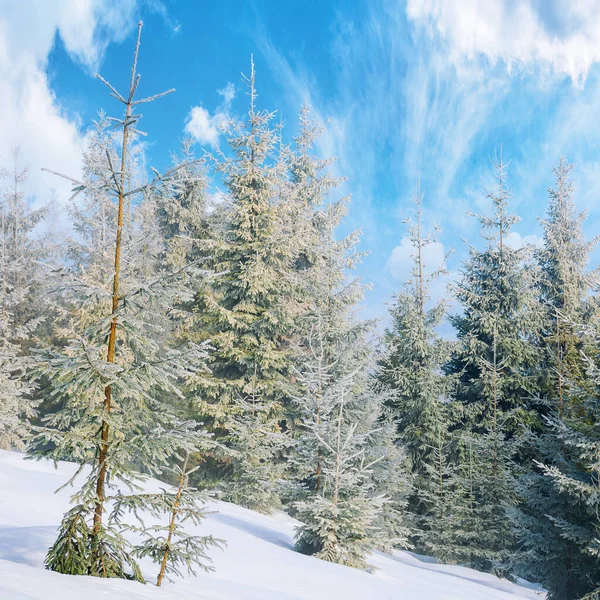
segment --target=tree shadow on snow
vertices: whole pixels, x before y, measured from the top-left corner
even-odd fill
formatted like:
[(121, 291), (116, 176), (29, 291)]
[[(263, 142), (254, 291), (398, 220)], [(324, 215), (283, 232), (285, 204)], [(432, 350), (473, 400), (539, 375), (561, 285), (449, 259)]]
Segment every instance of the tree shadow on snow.
[(0, 559), (37, 567), (43, 563), (48, 549), (52, 544), (56, 535), (56, 528), (52, 526), (46, 527), (20, 527), (16, 528), (4, 527), (0, 527)]
[(265, 527), (247, 522), (238, 518), (220, 513), (211, 515), (211, 519), (215, 520), (239, 530), (243, 531), (268, 542), (289, 550), (294, 550), (294, 544), (281, 534)]

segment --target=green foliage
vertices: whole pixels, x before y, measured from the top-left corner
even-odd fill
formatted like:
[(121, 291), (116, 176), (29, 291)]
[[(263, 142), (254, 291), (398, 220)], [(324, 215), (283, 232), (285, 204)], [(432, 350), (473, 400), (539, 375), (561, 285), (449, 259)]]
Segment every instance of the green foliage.
[[(209, 250), (206, 265), (216, 275), (211, 285), (198, 290), (194, 309), (198, 317), (195, 326), (202, 337), (209, 338), (212, 347), (207, 370), (190, 379), (188, 395), (191, 415), (206, 423), (231, 451), (232, 457), (218, 454), (197, 473), (197, 481), (220, 479), (225, 498), (246, 498), (246, 504), (262, 511), (268, 511), (279, 504), (274, 477), (284, 427), (283, 405), (289, 393), (290, 350), (287, 342), (294, 325), (290, 308), (291, 290), (290, 271), (295, 251), (281, 226), (283, 195), (283, 164), (277, 155), (279, 137), (272, 125), (273, 113), (257, 110), (255, 104), (254, 65), (248, 82), (251, 105), (244, 123), (230, 122), (228, 141), (232, 156), (221, 156), (216, 169), (226, 186), (222, 204), (209, 221)], [(253, 427), (258, 435), (248, 435)]]
[(144, 581), (138, 565), (129, 551), (130, 546), (123, 536), (113, 527), (104, 528), (94, 531), (90, 518), (90, 512), (83, 504), (75, 506), (64, 515), (57, 539), (46, 555), (45, 565), (49, 569), (63, 574), (132, 579), (140, 582)]
[(443, 403), (450, 389), (450, 378), (444, 376), (441, 370), (449, 358), (451, 345), (437, 335), (436, 330), (445, 316), (445, 299), (433, 304), (428, 294), (431, 283), (446, 273), (443, 263), (437, 270), (427, 269), (424, 256), (429, 246), (437, 241), (434, 235), (425, 236), (422, 232), (422, 196), (418, 190), (414, 198), (416, 208), (415, 220), (409, 224), (409, 239), (412, 247), (413, 263), (411, 277), (396, 296), (390, 310), (393, 326), (386, 331), (384, 355), (379, 362), (377, 376), (380, 387), (388, 393), (386, 404), (396, 427), (395, 440), (405, 449), (410, 466), (413, 488), (408, 500), (407, 510), (413, 526), (411, 537), (416, 546), (422, 546), (424, 531), (429, 529), (429, 522), (434, 516), (434, 506), (439, 500), (431, 491), (436, 485), (439, 446), (448, 436), (449, 418), (447, 403)]
[(301, 502), (296, 505), (298, 518), (303, 524), (298, 527), (296, 549), (302, 553), (312, 555), (323, 560), (361, 569), (367, 569), (366, 554), (374, 548), (374, 539), (378, 531), (373, 525), (384, 502), (383, 498), (356, 497), (336, 502), (321, 496), (316, 496), (309, 502)]

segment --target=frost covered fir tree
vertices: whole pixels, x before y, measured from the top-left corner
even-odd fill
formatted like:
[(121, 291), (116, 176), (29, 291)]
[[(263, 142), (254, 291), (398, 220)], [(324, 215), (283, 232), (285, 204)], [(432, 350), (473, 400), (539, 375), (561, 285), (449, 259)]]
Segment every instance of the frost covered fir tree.
[[(81, 464), (71, 483), (82, 473), (84, 484), (72, 497), (73, 507), (64, 515), (59, 533), (46, 558), (47, 567), (60, 573), (142, 579), (134, 554), (135, 549), (123, 534), (134, 526), (126, 522), (124, 507), (136, 512), (156, 506), (156, 496), (139, 493), (139, 483), (147, 475), (159, 475), (175, 452), (196, 452), (198, 440), (192, 428), (176, 419), (162, 398), (181, 395), (180, 383), (205, 365), (206, 350), (198, 345), (172, 350), (165, 348), (164, 313), (186, 292), (185, 270), (154, 272), (148, 280), (146, 262), (152, 262), (140, 242), (132, 243), (133, 217), (130, 209), (142, 194), (157, 193), (170, 182), (168, 174), (145, 185), (136, 186), (129, 159), (139, 115), (134, 113), (135, 107), (162, 95), (136, 100), (135, 95), (140, 79), (136, 72), (141, 30), (140, 22), (129, 90), (124, 97), (105, 81), (115, 97), (125, 106), (125, 118), (115, 120), (120, 129), (119, 148), (114, 148), (102, 134), (92, 138), (89, 152), (84, 155), (84, 180), (74, 181), (74, 191), (85, 196), (83, 207), (75, 216), (80, 228), (79, 256), (88, 257), (78, 267), (56, 271), (56, 293), (61, 294), (68, 312), (61, 324), (61, 344), (37, 353), (32, 378), (49, 382), (50, 394), (60, 400), (61, 408), (46, 418), (44, 426), (36, 428), (34, 444), (40, 455), (59, 459), (67, 457)], [(146, 261), (140, 260), (138, 252), (146, 255)]]
[(540, 266), (539, 295), (544, 317), (538, 343), (542, 350), (540, 395), (538, 411), (546, 418), (541, 429), (533, 432), (527, 437), (528, 447), (539, 466), (521, 478), (519, 490), (523, 500), (514, 517), (520, 549), (515, 558), (515, 572), (541, 582), (550, 592), (551, 598), (564, 599), (576, 597), (575, 590), (581, 589), (582, 572), (591, 569), (589, 557), (582, 557), (577, 540), (563, 532), (558, 522), (579, 522), (582, 507), (547, 473), (569, 477), (575, 470), (574, 463), (578, 461), (576, 449), (565, 438), (567, 426), (562, 420), (576, 421), (581, 417), (586, 396), (591, 391), (585, 354), (594, 351), (595, 341), (581, 335), (581, 330), (589, 326), (592, 311), (590, 291), (595, 281), (595, 275), (587, 271), (589, 255), (596, 242), (586, 242), (582, 230), (584, 215), (577, 213), (573, 199), (574, 189), (570, 177), (573, 166), (562, 159), (554, 170), (556, 184), (549, 190), (550, 200), (546, 219), (542, 222), (544, 229), (544, 247), (537, 253)]
[[(286, 191), (288, 201), (284, 204), (283, 217), (286, 230), (296, 249), (292, 273), (297, 301), (294, 307), (298, 312), (293, 340), (293, 349), (297, 368), (306, 363), (308, 369), (314, 368), (315, 354), (313, 342), (316, 335), (323, 341), (323, 364), (333, 364), (338, 351), (361, 337), (369, 327), (368, 323), (352, 322), (352, 312), (356, 303), (362, 299), (364, 289), (359, 279), (349, 274), (361, 258), (356, 248), (361, 233), (355, 231), (337, 240), (335, 232), (342, 223), (347, 212), (349, 197), (333, 199), (343, 180), (332, 175), (328, 168), (336, 159), (322, 159), (317, 156), (315, 145), (324, 128), (312, 118), (309, 106), (303, 106), (300, 112), (299, 132), (292, 147), (284, 149), (289, 176)], [(301, 435), (302, 416), (294, 413), (299, 405), (295, 402), (289, 407), (292, 438)], [(320, 487), (317, 475), (305, 483), (309, 488)], [(318, 461), (314, 461), (314, 474), (318, 472)], [(324, 381), (317, 388), (324, 387)]]
[(446, 371), (456, 376), (457, 380), (454, 402), (461, 417), (456, 427), (469, 430), (471, 436), (477, 436), (482, 450), (478, 455), (478, 484), (474, 491), (474, 503), (480, 510), (474, 513), (476, 520), (471, 526), (482, 535), (472, 564), (480, 569), (503, 570), (513, 547), (513, 540), (505, 510), (515, 503), (513, 477), (516, 471), (515, 441), (523, 426), (536, 422), (536, 415), (527, 401), (536, 393), (536, 381), (530, 374), (537, 362), (537, 349), (533, 342), (535, 315), (531, 289), (531, 273), (526, 261), (528, 249), (514, 249), (507, 244), (507, 237), (518, 218), (509, 212), (510, 193), (506, 186), (506, 165), (501, 158), (494, 164), (498, 186), (489, 196), (491, 203), (491, 215), (479, 217), (487, 246), (481, 251), (471, 246), (469, 259), (463, 269), (463, 275), (456, 287), (456, 296), (462, 306), (463, 314), (450, 318), (457, 332), (458, 344)]
[(278, 155), (279, 137), (272, 125), (273, 113), (257, 110), (254, 67), (253, 63), (248, 81), (250, 106), (245, 122), (230, 122), (229, 138), (230, 156), (222, 155), (216, 167), (226, 186), (222, 204), (210, 222), (211, 249), (208, 267), (218, 275), (212, 284), (198, 291), (195, 309), (199, 316), (196, 328), (211, 342), (210, 373), (203, 374), (191, 381), (189, 390), (192, 414), (212, 428), (218, 438), (225, 440), (233, 458), (220, 456), (199, 471), (200, 481), (222, 480), (223, 498), (240, 501), (249, 508), (268, 511), (280, 504), (275, 485), (283, 468), (283, 462), (278, 455), (283, 435), (281, 429), (282, 405), (289, 383), (289, 349), (286, 341), (294, 322), (288, 310), (289, 272), (293, 251), (281, 230), (279, 217), (283, 169)]
[(45, 217), (46, 208), (35, 210), (29, 208), (23, 191), (28, 171), (19, 166), (19, 151), (16, 147), (12, 152), (13, 164), (12, 169), (3, 171), (2, 176), (6, 184), (0, 203), (0, 449), (23, 448), (28, 431), (27, 420), (35, 416), (38, 403), (32, 386), (22, 378), (27, 364), (26, 352), (35, 342), (40, 324), (47, 315), (47, 306), (40, 291), (43, 284), (40, 264), (49, 254), (48, 239), (34, 235), (34, 230)]
[(589, 321), (590, 313), (589, 293), (597, 283), (597, 274), (588, 272), (589, 257), (597, 241), (586, 242), (582, 229), (585, 214), (577, 212), (573, 199), (574, 187), (570, 178), (574, 166), (562, 159), (554, 170), (556, 181), (554, 188), (549, 189), (550, 200), (546, 218), (542, 222), (544, 233), (544, 246), (538, 251), (537, 256), (540, 265), (539, 290), (539, 300), (543, 308), (543, 322), (540, 335), (540, 344), (544, 352), (542, 371), (546, 377), (542, 384), (542, 390), (553, 413), (560, 417), (576, 409), (578, 388), (585, 387), (585, 365), (582, 352), (582, 339), (576, 330)]
[(413, 478), (413, 491), (410, 497), (409, 510), (413, 517), (415, 529), (413, 535), (419, 545), (419, 530), (426, 530), (434, 507), (431, 501), (434, 493), (435, 503), (440, 502), (433, 490), (437, 490), (439, 477), (437, 471), (441, 449), (440, 445), (446, 445), (449, 436), (448, 429), (449, 424), (448, 407), (444, 402), (449, 386), (449, 379), (442, 374), (442, 367), (450, 357), (450, 344), (439, 338), (435, 330), (442, 322), (446, 308), (446, 299), (432, 303), (429, 294), (430, 284), (444, 274), (444, 265), (433, 271), (426, 259), (429, 248), (437, 242), (434, 235), (424, 235), (422, 231), (422, 196), (418, 187), (414, 197), (415, 215), (409, 226), (409, 238), (412, 250), (413, 265), (410, 279), (406, 283), (403, 290), (397, 294), (391, 307), (392, 327), (386, 332), (384, 357), (379, 362), (378, 379), (380, 386), (389, 393), (388, 406), (396, 425), (396, 437), (407, 453)]
[[(555, 491), (551, 497), (558, 511), (548, 513), (546, 529), (540, 535), (549, 535), (550, 541), (558, 536), (570, 544), (562, 543), (558, 547), (546, 546), (542, 555), (556, 565), (563, 561), (559, 571), (553, 576), (546, 571), (544, 575), (549, 588), (549, 598), (556, 599), (586, 598), (592, 600), (600, 596), (600, 503), (598, 491), (600, 487), (600, 443), (598, 415), (598, 393), (586, 400), (582, 407), (582, 418), (564, 418), (553, 423), (558, 440), (562, 443), (560, 462), (553, 458), (553, 464), (539, 464), (543, 474), (551, 483)], [(595, 364), (589, 366), (597, 383), (599, 372)], [(544, 509), (553, 510), (553, 506), (546, 503)], [(538, 537), (541, 533), (537, 531), (529, 535)], [(565, 511), (565, 504), (570, 508)]]
[[(369, 342), (371, 324), (358, 320), (354, 315), (356, 304), (362, 297), (363, 288), (359, 279), (347, 274), (361, 257), (356, 251), (358, 232), (337, 240), (334, 233), (346, 213), (348, 198), (335, 201), (330, 197), (341, 181), (327, 172), (332, 160), (318, 158), (313, 147), (322, 129), (310, 116), (305, 106), (300, 113), (300, 132), (286, 158), (290, 174), (288, 217), (300, 221), (299, 251), (294, 270), (301, 310), (294, 334), (296, 361), (293, 402), (290, 412), (293, 422), (289, 469), (291, 480), (291, 509), (303, 524), (297, 531), (297, 546), (299, 550), (328, 560), (361, 568), (366, 568), (366, 554), (373, 549), (405, 544), (407, 535), (402, 520), (406, 494), (402, 451), (393, 444), (393, 430), (385, 420), (382, 394), (374, 392), (372, 384), (373, 350)], [(389, 494), (384, 502), (383, 493)]]
[(296, 546), (299, 551), (325, 560), (358, 568), (367, 568), (366, 554), (379, 545), (376, 522), (385, 502), (384, 496), (373, 494), (372, 471), (375, 464), (381, 457), (369, 460), (370, 437), (375, 435), (375, 430), (360, 429), (360, 424), (353, 419), (353, 412), (364, 408), (370, 401), (365, 365), (359, 364), (351, 371), (343, 375), (339, 373), (322, 390), (319, 399), (314, 392), (315, 379), (309, 372), (301, 376), (306, 382), (309, 395), (303, 403), (306, 411), (313, 405), (312, 412), (304, 415), (303, 426), (308, 433), (297, 443), (315, 445), (319, 463), (319, 489), (308, 494), (306, 499), (295, 504), (297, 518), (303, 523), (297, 528)]
[[(352, 319), (354, 305), (362, 298), (363, 291), (360, 279), (348, 275), (360, 259), (360, 254), (355, 250), (360, 236), (357, 231), (337, 240), (334, 234), (346, 215), (349, 198), (333, 199), (332, 195), (341, 182), (327, 171), (333, 159), (319, 159), (313, 146), (324, 129), (311, 118), (309, 107), (304, 106), (300, 113), (300, 128), (293, 147), (286, 150), (286, 161), (289, 173), (289, 181), (284, 215), (288, 231), (295, 226), (298, 231), (293, 233), (297, 250), (293, 274), (299, 301), (299, 312), (294, 333), (293, 349), (297, 370), (304, 374), (313, 373), (317, 405), (315, 418), (319, 419), (319, 397), (336, 369), (342, 369), (339, 359), (353, 344), (362, 339), (369, 325)], [(320, 467), (316, 446), (311, 455), (305, 453), (308, 448), (296, 447), (304, 453), (303, 457), (292, 455), (292, 477), (307, 489), (320, 491)], [(290, 409), (291, 434), (294, 439), (303, 436), (304, 407), (296, 399), (304, 396), (307, 390), (296, 381), (294, 385), (294, 401)]]
[(403, 452), (393, 443), (394, 429), (384, 420), (383, 396), (374, 390), (371, 373), (374, 366), (373, 353), (366, 337), (365, 324), (354, 322), (346, 312), (347, 322), (336, 321), (334, 331), (330, 330), (325, 311), (321, 319), (313, 318), (313, 327), (305, 341), (309, 355), (304, 354), (295, 375), (297, 394), (294, 398), (296, 405), (296, 429), (289, 460), (293, 480), (292, 506), (295, 516), (304, 524), (298, 528), (296, 539), (299, 551), (330, 561), (366, 569), (366, 554), (376, 548), (390, 549), (394, 546), (406, 546), (407, 535), (403, 513), (407, 492)]
[[(340, 291), (339, 286), (344, 277), (342, 264), (352, 269), (353, 260), (350, 256), (338, 255), (332, 233), (344, 218), (346, 199), (335, 203), (331, 198), (343, 180), (332, 175), (328, 168), (335, 162), (335, 158), (319, 158), (314, 146), (325, 129), (312, 117), (309, 105), (302, 105), (299, 115), (299, 130), (291, 145), (282, 147), (282, 158), (287, 169), (287, 178), (284, 182), (283, 194), (287, 200), (282, 204), (280, 214), (282, 231), (294, 251), (290, 274), (292, 285), (293, 301), (288, 304), (296, 319), (291, 344), (296, 365), (305, 358), (312, 359), (312, 353), (307, 342), (323, 315), (323, 307), (329, 302), (327, 322), (332, 325), (334, 312), (333, 299)], [(287, 402), (284, 407), (286, 421), (289, 425), (289, 433), (293, 439), (297, 432), (296, 424), (297, 418), (295, 402)], [(349, 244), (347, 250), (353, 255), (357, 237), (355, 233), (345, 240), (341, 241), (342, 245)], [(352, 299), (356, 288), (352, 283), (349, 295), (340, 298), (339, 308), (345, 312), (345, 298)], [(329, 291), (329, 300), (324, 298), (324, 291)], [(343, 260), (340, 264), (333, 265), (334, 260)], [(324, 275), (328, 268), (328, 276)]]

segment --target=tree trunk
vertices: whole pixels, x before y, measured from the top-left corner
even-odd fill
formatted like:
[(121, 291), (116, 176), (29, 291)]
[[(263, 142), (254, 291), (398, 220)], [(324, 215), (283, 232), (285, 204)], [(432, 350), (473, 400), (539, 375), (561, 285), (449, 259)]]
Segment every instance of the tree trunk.
[[(141, 22), (138, 27), (138, 34), (135, 52), (130, 85), (130, 92), (126, 104), (125, 118), (123, 124), (123, 134), (121, 154), (121, 165), (118, 182), (118, 209), (117, 226), (115, 246), (111, 312), (112, 316), (108, 341), (107, 354), (107, 363), (115, 363), (115, 356), (117, 325), (117, 313), (119, 305), (119, 292), (124, 205), (125, 201), (126, 171), (127, 152), (129, 139), (129, 129), (131, 122), (132, 103), (136, 85), (135, 74), (140, 41), (141, 27)], [(96, 498), (93, 525), (93, 533), (97, 535), (101, 529), (105, 498), (105, 489), (107, 470), (106, 462), (109, 446), (109, 424), (106, 418), (103, 418), (101, 426), (101, 435), (98, 458), (99, 470), (96, 485)], [(112, 392), (111, 385), (105, 386), (104, 408), (105, 414), (110, 413), (112, 404)]]
[(186, 477), (186, 471), (189, 458), (189, 453), (188, 453), (183, 464), (178, 489), (171, 516), (165, 548), (157, 581), (157, 587), (160, 587), (164, 578), (169, 555), (171, 542), (174, 531), (180, 500), (185, 483)]

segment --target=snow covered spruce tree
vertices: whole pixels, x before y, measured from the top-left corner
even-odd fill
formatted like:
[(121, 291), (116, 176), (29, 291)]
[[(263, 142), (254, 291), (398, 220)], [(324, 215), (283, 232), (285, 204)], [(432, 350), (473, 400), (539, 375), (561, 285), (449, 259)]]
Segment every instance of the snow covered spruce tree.
[(288, 309), (289, 271), (293, 249), (281, 230), (279, 216), (283, 170), (279, 155), (279, 135), (272, 125), (274, 114), (256, 109), (255, 71), (253, 62), (248, 83), (250, 105), (246, 121), (229, 123), (229, 145), (232, 155), (221, 154), (216, 166), (226, 188), (221, 205), (209, 221), (210, 255), (207, 265), (217, 276), (212, 284), (198, 291), (195, 309), (199, 317), (196, 325), (199, 335), (209, 337), (214, 350), (209, 358), (210, 373), (202, 374), (190, 382), (191, 414), (208, 425), (230, 450), (229, 456), (218, 456), (198, 472), (199, 479), (207, 484), (220, 479), (223, 498), (266, 513), (279, 505), (277, 484), (284, 465), (279, 453), (286, 438), (281, 430), (282, 405), (289, 383), (289, 351), (286, 340), (293, 323)]
[(506, 186), (506, 165), (501, 158), (494, 163), (498, 187), (489, 196), (492, 207), (491, 216), (479, 216), (487, 246), (482, 251), (471, 246), (469, 261), (464, 265), (462, 277), (456, 288), (456, 296), (462, 305), (463, 313), (451, 318), (458, 337), (458, 345), (446, 371), (458, 377), (454, 400), (463, 417), (457, 427), (470, 431), (470, 436), (477, 437), (477, 462), (474, 473), (472, 535), (480, 541), (469, 551), (471, 565), (483, 570), (503, 571), (515, 544), (505, 509), (515, 503), (515, 441), (523, 426), (530, 425), (537, 418), (526, 401), (536, 394), (536, 381), (530, 374), (537, 361), (532, 328), (535, 323), (529, 270), (525, 261), (528, 248), (514, 249), (506, 243), (512, 226), (519, 220), (509, 212), (510, 193)]
[(589, 256), (595, 242), (586, 242), (582, 229), (584, 215), (577, 213), (573, 198), (574, 189), (570, 177), (573, 167), (562, 158), (554, 171), (557, 183), (549, 190), (550, 200), (546, 218), (542, 223), (544, 230), (544, 246), (538, 252), (540, 271), (538, 290), (543, 318), (538, 343), (542, 351), (540, 369), (540, 395), (537, 410), (545, 420), (541, 428), (531, 432), (527, 439), (531, 454), (541, 466), (524, 475), (520, 482), (521, 505), (514, 515), (520, 549), (515, 558), (515, 571), (522, 575), (541, 582), (550, 592), (552, 598), (565, 600), (577, 596), (575, 590), (581, 589), (582, 572), (590, 569), (591, 556), (582, 557), (578, 540), (564, 533), (561, 523), (579, 522), (581, 507), (559, 482), (561, 473), (567, 479), (576, 471), (574, 466), (580, 458), (576, 446), (567, 442), (567, 426), (562, 419), (578, 421), (587, 412), (583, 407), (587, 396), (592, 392), (585, 359), (586, 354), (595, 354), (596, 340), (581, 335), (581, 330), (590, 325), (592, 310), (590, 293), (595, 282), (595, 275), (587, 271)]
[[(334, 234), (346, 215), (349, 197), (333, 200), (331, 196), (343, 180), (332, 176), (327, 169), (334, 160), (317, 158), (314, 146), (323, 129), (311, 116), (309, 107), (305, 106), (300, 111), (299, 133), (292, 148), (286, 148), (286, 161), (289, 173), (288, 196), (284, 216), (288, 230), (296, 228), (297, 252), (293, 270), (299, 302), (299, 313), (296, 324), (293, 349), (297, 372), (312, 371), (316, 377), (317, 421), (319, 417), (318, 398), (327, 384), (339, 352), (346, 350), (345, 344), (362, 339), (369, 324), (352, 321), (352, 309), (364, 294), (359, 278), (347, 276), (361, 258), (356, 249), (360, 234), (357, 230), (337, 241)], [(292, 477), (306, 489), (319, 491), (321, 487), (319, 457), (315, 447), (314, 452), (301, 458), (292, 452)], [(307, 391), (294, 383), (295, 400), (290, 412), (291, 434), (294, 439), (303, 436), (303, 409), (296, 399)], [(316, 340), (320, 341), (318, 351), (314, 346)], [(297, 446), (303, 452), (308, 449)], [(315, 353), (322, 353), (320, 359)]]
[(439, 479), (444, 476), (438, 473), (442, 450), (448, 443), (449, 433), (448, 405), (443, 402), (448, 391), (449, 379), (442, 374), (442, 366), (449, 360), (451, 345), (437, 336), (436, 329), (444, 318), (447, 303), (444, 298), (430, 306), (429, 290), (431, 283), (444, 274), (444, 265), (433, 271), (425, 261), (429, 247), (437, 241), (434, 235), (425, 236), (422, 231), (422, 196), (418, 187), (414, 197), (415, 215), (409, 226), (409, 238), (412, 250), (413, 263), (411, 277), (396, 296), (391, 308), (392, 328), (386, 332), (384, 355), (379, 364), (378, 379), (380, 386), (389, 393), (388, 406), (396, 425), (396, 440), (407, 452), (413, 477), (413, 487), (408, 509), (413, 516), (413, 538), (418, 546), (435, 511), (434, 507), (440, 500), (438, 492)]
[[(407, 490), (403, 484), (403, 454), (393, 443), (393, 430), (385, 420), (382, 394), (375, 392), (372, 379), (374, 353), (369, 339), (372, 324), (358, 320), (353, 312), (364, 291), (360, 279), (346, 275), (360, 257), (356, 250), (358, 231), (338, 240), (334, 232), (345, 215), (348, 199), (333, 201), (330, 196), (340, 182), (326, 170), (333, 160), (315, 157), (314, 144), (322, 129), (311, 117), (307, 107), (303, 107), (300, 116), (300, 132), (287, 156), (290, 175), (289, 218), (300, 222), (299, 250), (294, 270), (301, 311), (295, 332), (294, 406), (290, 410), (293, 424), (289, 471), (292, 479), (291, 508), (302, 523), (297, 532), (297, 549), (327, 560), (365, 569), (367, 553), (376, 547), (389, 549), (394, 544), (404, 544), (407, 536), (401, 519)], [(381, 491), (390, 492), (386, 501)]]
[(597, 241), (586, 242), (582, 229), (585, 214), (578, 214), (573, 200), (574, 186), (569, 178), (574, 166), (561, 159), (554, 171), (556, 179), (555, 187), (549, 190), (550, 200), (546, 218), (542, 222), (544, 233), (544, 246), (537, 254), (541, 272), (539, 279), (539, 297), (544, 317), (540, 334), (540, 344), (544, 351), (542, 372), (546, 375), (541, 387), (550, 408), (559, 418), (577, 409), (577, 395), (585, 386), (586, 368), (582, 351), (582, 338), (577, 332), (590, 318), (590, 304), (587, 300), (592, 289), (597, 283), (597, 275), (587, 271), (590, 255)]
[[(536, 522), (536, 529), (531, 531), (526, 541), (539, 536), (548, 536), (549, 541), (555, 540), (558, 535), (561, 539), (558, 545), (532, 549), (557, 567), (557, 573), (552, 576), (544, 567), (541, 573), (549, 587), (549, 598), (557, 599), (583, 598), (593, 600), (600, 597), (600, 499), (598, 491), (600, 487), (600, 476), (599, 391), (596, 387), (594, 394), (585, 399), (580, 408), (579, 417), (570, 416), (554, 420), (553, 425), (557, 438), (561, 443), (558, 458), (550, 456), (551, 464), (538, 463), (543, 475), (552, 485), (554, 491), (547, 499), (540, 496), (542, 503), (541, 509), (550, 511), (546, 517), (546, 526), (541, 532)], [(590, 360), (589, 369), (590, 375), (596, 385), (600, 382), (600, 371), (595, 360)], [(599, 339), (596, 323), (595, 341), (597, 346)]]
[[(306, 499), (295, 503), (296, 516), (303, 524), (297, 528), (296, 547), (301, 552), (314, 555), (322, 559), (358, 568), (367, 568), (366, 554), (378, 545), (377, 535), (381, 533), (376, 526), (376, 521), (384, 505), (385, 497), (373, 493), (372, 469), (378, 458), (369, 461), (370, 438), (377, 432), (366, 428), (355, 418), (368, 406), (373, 406), (367, 362), (359, 360), (349, 372), (337, 372), (336, 364), (323, 365), (323, 330), (317, 331), (312, 344), (315, 350), (314, 367), (299, 375), (307, 394), (299, 400), (304, 409), (302, 426), (306, 433), (296, 441), (299, 446), (306, 446), (308, 453), (318, 455), (319, 489), (306, 494)], [(325, 367), (326, 373), (320, 372)]]
[[(114, 139), (100, 123), (84, 156), (84, 179), (80, 182), (73, 179), (75, 193), (83, 195), (84, 201), (74, 216), (80, 240), (72, 243), (82, 261), (71, 269), (61, 268), (54, 275), (64, 311), (60, 331), (61, 343), (38, 353), (32, 377), (49, 381), (50, 394), (60, 400), (61, 409), (46, 418), (44, 426), (37, 428), (34, 444), (41, 456), (68, 458), (81, 464), (70, 484), (82, 473), (85, 483), (72, 497), (73, 507), (64, 515), (57, 539), (46, 556), (47, 568), (63, 573), (143, 580), (131, 545), (124, 533), (135, 526), (125, 522), (126, 508), (138, 514), (145, 508), (154, 509), (159, 501), (166, 503), (164, 495), (142, 494), (139, 485), (146, 475), (159, 475), (176, 453), (195, 452), (199, 441), (194, 429), (175, 418), (163, 398), (180, 395), (180, 383), (203, 366), (207, 356), (203, 346), (191, 344), (184, 348), (169, 350), (165, 315), (177, 300), (186, 297), (186, 270), (155, 270), (146, 244), (146, 229), (137, 239), (131, 208), (150, 194), (169, 193), (170, 175), (160, 176), (148, 184), (136, 185), (132, 150), (139, 116), (135, 107), (165, 94), (137, 100), (135, 96), (140, 79), (136, 72), (142, 23), (139, 26), (129, 90), (124, 96), (102, 79), (125, 108), (125, 118), (114, 120), (121, 133)], [(193, 540), (187, 550), (190, 561), (201, 557), (203, 546)]]
[(27, 420), (34, 416), (37, 402), (33, 388), (23, 378), (23, 371), (27, 364), (26, 352), (35, 342), (38, 327), (46, 315), (47, 306), (41, 293), (42, 279), (39, 263), (48, 256), (47, 240), (43, 237), (33, 235), (33, 230), (43, 219), (46, 213), (45, 208), (34, 210), (29, 208), (23, 190), (28, 171), (19, 166), (19, 148), (12, 150), (13, 168), (1, 173), (7, 183), (7, 187), (1, 197), (0, 214), (0, 449), (24, 448), (24, 439), (28, 433)]

